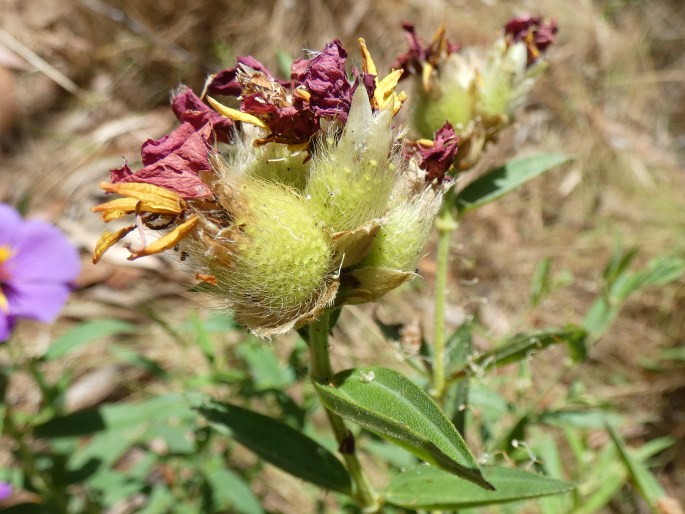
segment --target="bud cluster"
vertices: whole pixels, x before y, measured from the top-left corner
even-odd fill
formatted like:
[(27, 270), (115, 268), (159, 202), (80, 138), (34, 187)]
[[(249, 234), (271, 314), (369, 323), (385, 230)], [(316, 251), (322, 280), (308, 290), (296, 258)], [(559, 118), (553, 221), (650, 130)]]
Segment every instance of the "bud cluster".
[[(459, 54), (440, 34), (429, 49), (424, 49), (409, 27), (414, 53), (401, 59), (397, 69), (381, 79), (364, 41), (360, 39), (363, 68), (352, 70), (352, 81), (346, 69), (346, 53), (339, 41), (333, 41), (311, 59), (298, 59), (292, 64), (290, 80), (277, 80), (262, 63), (251, 57), (239, 57), (237, 66), (210, 76), (200, 96), (184, 86), (173, 92), (171, 105), (181, 125), (169, 135), (144, 143), (141, 152), (143, 168), (134, 172), (126, 165), (111, 171), (111, 182), (100, 184), (104, 190), (121, 196), (94, 208), (107, 223), (134, 214), (135, 222), (100, 237), (93, 256), (96, 263), (112, 245), (136, 230), (140, 240), (126, 245), (132, 259), (173, 249), (210, 291), (226, 301), (239, 321), (259, 336), (268, 337), (308, 324), (333, 305), (374, 301), (415, 276), (416, 264), (422, 256), (455, 159), (459, 161), (461, 138), (471, 138), (477, 124), (486, 131), (507, 116), (528, 85), (531, 29), (519, 24), (495, 45), (485, 63), (476, 65), (473, 56)], [(407, 95), (396, 92), (397, 82), (413, 68), (422, 65), (424, 82), (413, 111), (416, 127), (433, 140), (406, 141), (392, 124)], [(148, 243), (149, 231), (159, 231), (162, 236)]]
[(506, 24), (502, 35), (487, 48), (470, 48), (463, 50), (446, 39), (444, 29), (439, 29), (429, 46), (424, 46), (411, 25), (405, 24), (404, 29), (411, 50), (397, 58), (395, 65), (417, 75), (415, 82), (412, 120), (415, 130), (423, 137), (431, 137), (447, 120), (454, 128), (460, 139), (459, 169), (468, 169), (476, 163), (486, 143), (495, 139), (498, 133), (511, 122), (513, 112), (534, 84), (536, 79), (546, 66), (542, 54), (554, 40), (557, 29), (556, 21), (545, 21), (540, 17), (525, 16), (513, 19)]

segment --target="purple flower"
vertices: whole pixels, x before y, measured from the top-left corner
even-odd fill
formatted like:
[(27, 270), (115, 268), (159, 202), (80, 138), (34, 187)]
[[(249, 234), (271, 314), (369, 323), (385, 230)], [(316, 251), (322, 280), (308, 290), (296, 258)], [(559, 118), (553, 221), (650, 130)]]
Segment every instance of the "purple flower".
[(8, 498), (12, 493), (12, 489), (11, 485), (5, 482), (0, 481), (0, 501), (2, 501)]
[(70, 285), (80, 271), (80, 259), (77, 251), (57, 228), (45, 222), (32, 220), (24, 221), (15, 209), (5, 204), (0, 204), (0, 341), (6, 341), (17, 318), (27, 318), (45, 322), (53, 322), (66, 301), (71, 289)]

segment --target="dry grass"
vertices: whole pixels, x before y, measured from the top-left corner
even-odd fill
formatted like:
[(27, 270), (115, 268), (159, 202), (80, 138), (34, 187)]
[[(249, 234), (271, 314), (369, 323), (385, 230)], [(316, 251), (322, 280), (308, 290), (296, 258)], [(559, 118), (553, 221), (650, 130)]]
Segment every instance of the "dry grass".
[[(175, 121), (165, 107), (169, 89), (182, 82), (199, 89), (207, 73), (232, 64), (234, 56), (252, 54), (276, 70), (277, 50), (297, 56), (303, 48), (317, 49), (337, 36), (357, 61), (356, 37), (363, 36), (380, 66), (387, 66), (404, 43), (399, 21), (412, 20), (427, 39), (443, 21), (451, 38), (468, 46), (493, 37), (509, 16), (527, 11), (531, 2), (414, 0), (365, 2), (301, 0), (251, 0), (140, 2), (129, 0), (0, 0), (0, 29), (46, 62), (44, 70), (9, 62), (0, 51), (0, 97), (11, 100), (0, 123), (0, 200), (29, 205), (30, 213), (58, 221), (84, 250), (83, 286), (65, 313), (72, 321), (111, 313), (140, 321), (139, 305), (164, 298), (170, 314), (188, 310), (182, 286), (169, 285), (167, 280), (177, 265), (160, 257), (132, 267), (119, 258), (93, 269), (86, 256), (102, 228), (88, 210), (97, 200), (97, 183), (107, 178), (107, 169), (120, 165), (122, 154), (135, 163), (142, 140), (166, 133)], [(486, 157), (488, 163), (498, 163), (517, 154), (559, 150), (576, 155), (576, 161), (500, 202), (467, 217), (456, 236), (451, 289), (455, 324), (463, 314), (478, 313), (492, 333), (580, 321), (595, 293), (596, 282), (617, 241), (640, 247), (640, 262), (668, 253), (685, 254), (685, 219), (683, 212), (685, 140), (685, 4), (677, 0), (637, 1), (547, 0), (535, 3), (539, 13), (559, 18), (559, 41), (550, 54), (551, 66), (520, 112), (519, 122)], [(682, 437), (685, 424), (682, 397), (685, 380), (682, 376), (654, 377), (642, 370), (638, 359), (663, 347), (682, 344), (685, 333), (685, 284), (637, 296), (629, 302), (610, 334), (594, 347), (591, 362), (577, 371), (602, 395), (636, 413), (634, 420), (650, 417), (655, 421), (640, 428), (639, 437), (668, 433)], [(573, 270), (575, 284), (557, 292), (532, 314), (524, 306), (535, 263), (547, 256), (556, 258), (556, 267)], [(347, 362), (374, 355), (375, 340), (366, 310), (347, 315), (340, 341), (367, 341), (340, 356)], [(391, 299), (411, 321), (430, 322), (430, 286), (412, 294)], [(673, 458), (664, 483), (685, 502), (685, 462)], [(78, 89), (69, 93), (47, 76), (49, 67), (74, 82)], [(622, 375), (634, 387), (621, 389), (602, 382), (609, 372)], [(423, 267), (429, 286), (432, 264), (429, 258)], [(85, 367), (94, 368), (103, 363), (95, 354)], [(183, 359), (166, 355), (167, 362), (184, 367)]]

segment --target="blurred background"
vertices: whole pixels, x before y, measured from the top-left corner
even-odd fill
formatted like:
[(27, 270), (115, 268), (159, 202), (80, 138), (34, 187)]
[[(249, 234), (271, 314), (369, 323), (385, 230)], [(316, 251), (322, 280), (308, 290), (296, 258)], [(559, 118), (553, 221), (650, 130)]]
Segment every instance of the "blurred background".
[[(558, 40), (548, 53), (549, 67), (517, 114), (517, 123), (505, 132), (472, 175), (517, 156), (547, 151), (574, 154), (575, 161), (465, 218), (454, 239), (448, 320), (452, 327), (474, 315), (483, 327), (483, 335), (474, 342), (483, 349), (501, 337), (524, 329), (580, 323), (599, 290), (603, 269), (617, 247), (637, 249), (636, 267), (663, 255), (685, 256), (685, 4), (679, 0), (565, 0), (521, 1), (477, 0), (380, 0), (374, 1), (248, 0), (0, 0), (0, 200), (20, 207), (28, 215), (55, 221), (83, 251), (84, 265), (78, 288), (58, 327), (27, 325), (20, 327), (36, 347), (44, 346), (63, 328), (80, 321), (107, 316), (141, 324), (137, 342), (141, 351), (179, 374), (194, 373), (197, 363), (175, 347), (163, 324), (195, 315), (195, 308), (214, 305), (187, 292), (189, 279), (169, 257), (154, 257), (127, 263), (124, 251), (111, 250), (96, 268), (88, 256), (104, 226), (89, 210), (102, 198), (97, 184), (126, 158), (135, 170), (142, 141), (167, 134), (177, 123), (168, 107), (169, 91), (182, 83), (200, 91), (207, 74), (233, 66), (237, 55), (252, 55), (276, 71), (285, 58), (301, 56), (304, 49), (316, 50), (339, 37), (353, 62), (360, 63), (357, 38), (364, 37), (380, 70), (387, 70), (397, 53), (407, 49), (400, 22), (411, 21), (426, 41), (442, 22), (450, 39), (467, 47), (493, 41), (510, 17), (531, 12), (559, 20)], [(669, 494), (685, 502), (685, 371), (680, 360), (662, 360), (663, 352), (683, 348), (685, 333), (685, 281), (642, 291), (629, 299), (611, 329), (591, 347), (590, 358), (566, 377), (561, 389), (581, 379), (588, 396), (628, 416), (623, 435), (632, 446), (666, 434), (678, 441), (660, 457), (655, 472)], [(430, 255), (420, 264), (423, 280), (390, 296), (382, 305), (347, 309), (335, 338), (336, 368), (381, 357), (392, 364), (395, 353), (378, 336), (373, 318), (430, 331), (433, 260)], [(80, 407), (139, 395), (156, 382), (138, 368), (111, 368), (104, 350), (97, 346), (75, 356), (76, 378), (109, 369), (111, 374), (97, 395), (81, 400)], [(560, 284), (533, 310), (527, 301), (537, 265), (550, 257)], [(554, 374), (562, 351), (555, 349), (534, 359), (535, 381)], [(296, 513), (285, 478), (282, 487), (272, 486), (270, 502)], [(638, 505), (619, 498), (608, 504), (606, 512), (643, 512)], [(15, 383), (13, 400), (31, 405), (31, 393)], [(153, 317), (159, 324), (143, 324)]]

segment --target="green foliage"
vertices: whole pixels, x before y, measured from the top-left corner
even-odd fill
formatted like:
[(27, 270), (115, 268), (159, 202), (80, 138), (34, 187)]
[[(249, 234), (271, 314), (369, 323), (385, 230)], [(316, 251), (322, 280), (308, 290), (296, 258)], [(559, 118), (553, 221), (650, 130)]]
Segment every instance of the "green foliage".
[[(342, 511), (356, 513), (381, 505), (388, 514), (439, 509), (446, 512), (509, 503), (502, 512), (529, 512), (528, 501), (535, 501), (543, 514), (593, 514), (631, 488), (645, 499), (654, 513), (666, 494), (647, 461), (673, 444), (671, 439), (656, 439), (630, 449), (618, 433), (627, 418), (613, 406), (592, 396), (574, 370), (592, 351), (591, 343), (608, 333), (622, 306), (634, 293), (680, 279), (685, 267), (681, 258), (663, 257), (632, 271), (638, 251), (618, 248), (602, 273), (602, 285), (581, 326), (571, 324), (543, 329), (524, 326), (515, 334), (492, 341), (477, 319), (469, 319), (445, 338), (444, 362), (447, 388), (439, 394), (431, 389), (437, 354), (434, 342), (422, 336), (419, 350), (404, 359), (413, 369), (412, 379), (386, 367), (362, 366), (335, 374), (326, 372), (327, 352), (314, 385), (305, 379), (313, 364), (306, 356), (314, 343), (306, 326), (287, 354), (278, 346), (245, 336), (228, 344), (225, 333), (237, 334), (238, 327), (232, 316), (189, 314), (188, 319), (168, 324), (154, 309), (146, 314), (178, 344), (173, 351), (194, 352), (204, 361), (193, 374), (181, 376), (131, 343), (140, 327), (110, 318), (85, 322), (62, 334), (41, 357), (19, 356), (0, 365), (0, 433), (13, 444), (15, 467), (0, 469), (0, 479), (32, 494), (42, 502), (17, 505), (2, 512), (95, 513), (114, 510), (134, 498), (142, 499), (138, 513), (266, 514), (261, 497), (250, 487), (269, 463), (304, 483), (303, 494), (320, 501), (319, 512), (327, 512), (316, 488), (328, 490), (326, 500)], [(124, 369), (134, 369), (153, 380), (156, 390), (181, 390), (192, 394), (142, 394), (75, 412), (66, 412), (65, 401), (74, 373), (64, 365), (79, 350), (105, 342), (107, 355)], [(455, 195), (460, 215), (494, 200), (569, 159), (564, 155), (548, 154), (513, 161), (482, 176)], [(568, 272), (555, 273), (552, 259), (542, 259), (531, 281), (530, 308), (542, 308), (544, 300), (573, 281)], [(4, 400), (9, 380), (17, 372), (31, 378), (41, 396), (37, 413), (20, 411)], [(358, 452), (382, 465), (387, 486), (377, 493), (368, 491), (373, 503), (363, 503), (363, 479)], [(531, 357), (554, 347), (562, 356), (557, 374), (541, 381)], [(318, 334), (326, 345), (343, 307), (337, 306), (322, 316)], [(323, 403), (338, 441), (334, 441), (310, 416)], [(379, 324), (384, 338), (400, 340), (401, 326)], [(661, 359), (685, 360), (681, 347), (662, 352)], [(47, 369), (56, 364), (65, 366), (66, 372), (54, 379)], [(593, 441), (598, 433), (608, 433), (606, 444)], [(359, 425), (351, 433), (342, 420)], [(246, 460), (242, 446), (253, 454)], [(417, 458), (430, 464), (417, 467)]]
[(464, 213), (473, 210), (493, 201), (518, 188), (527, 182), (550, 170), (555, 168), (571, 159), (571, 157), (561, 154), (550, 153), (512, 160), (500, 167), (489, 171), (468, 185), (455, 196), (456, 205), (460, 213)]
[(392, 480), (385, 493), (385, 499), (389, 503), (412, 509), (459, 509), (490, 505), (540, 497), (568, 492), (574, 489), (574, 484), (511, 468), (499, 467), (483, 467), (482, 472), (486, 480), (493, 485), (494, 490), (488, 491), (440, 470), (426, 466), (420, 466), (412, 470), (405, 471)]
[(197, 408), (198, 412), (204, 416), (217, 430), (239, 442), (268, 462), (295, 476), (327, 489), (351, 494), (351, 484), (349, 475), (338, 459), (321, 445), (285, 424), (263, 415), (230, 404), (205, 400)]
[(418, 457), (444, 470), (471, 481), (486, 489), (491, 489), (491, 485), (483, 479), (475, 459), (461, 436), (439, 408), (427, 394), (412, 382), (395, 371), (378, 367), (346, 370), (333, 377), (328, 385), (314, 384), (325, 406), (337, 414), (401, 446)]
[(667, 284), (676, 280), (681, 277), (685, 268), (685, 264), (680, 257), (665, 257), (652, 260), (645, 268), (636, 272), (629, 272), (628, 268), (637, 254), (637, 249), (632, 249), (624, 253), (621, 248), (617, 248), (612, 259), (603, 271), (604, 286), (601, 294), (591, 306), (585, 318), (584, 325), (593, 340), (598, 339), (604, 335), (615, 319), (623, 305), (629, 296), (642, 289), (647, 287)]

